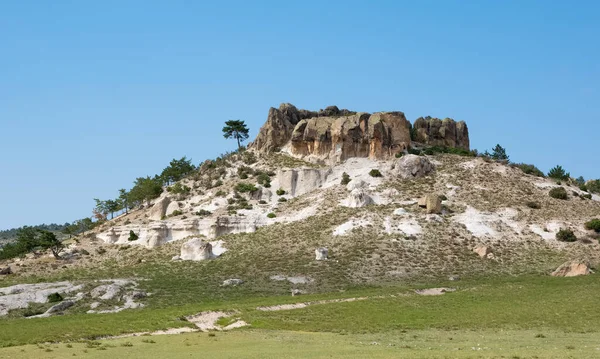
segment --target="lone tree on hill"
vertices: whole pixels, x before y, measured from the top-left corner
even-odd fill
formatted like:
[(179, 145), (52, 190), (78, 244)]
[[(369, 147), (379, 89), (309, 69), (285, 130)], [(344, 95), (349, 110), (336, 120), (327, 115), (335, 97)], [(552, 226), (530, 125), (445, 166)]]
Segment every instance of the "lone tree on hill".
[(240, 120), (230, 120), (225, 122), (225, 125), (222, 130), (225, 138), (228, 139), (233, 138), (237, 139), (238, 149), (239, 151), (241, 148), (241, 143), (249, 138), (249, 130), (244, 121)]
[(506, 150), (499, 144), (498, 144), (493, 148), (492, 152), (491, 157), (495, 160), (509, 161), (509, 157), (506, 153)]
[(557, 165), (548, 172), (548, 177), (558, 180), (568, 180), (570, 177), (570, 173), (566, 172), (561, 165)]

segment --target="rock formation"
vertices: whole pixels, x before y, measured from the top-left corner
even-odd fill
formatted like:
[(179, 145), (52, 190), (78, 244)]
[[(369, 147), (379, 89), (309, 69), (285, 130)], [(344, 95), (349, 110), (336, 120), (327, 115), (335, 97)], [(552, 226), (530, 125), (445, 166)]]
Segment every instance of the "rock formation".
[(435, 167), (427, 158), (410, 154), (406, 155), (395, 161), (393, 173), (397, 176), (404, 179), (410, 179), (423, 177), (428, 175), (434, 171)]
[(315, 251), (315, 259), (318, 260), (327, 260), (328, 258), (328, 249), (326, 248), (317, 248)]
[(564, 263), (555, 270), (551, 275), (558, 277), (570, 277), (584, 275), (590, 275), (591, 271), (588, 264), (580, 261), (573, 261)]
[(212, 259), (214, 256), (212, 252), (212, 245), (208, 242), (203, 241), (201, 238), (193, 238), (182, 245), (181, 250), (180, 259), (183, 260), (201, 261), (204, 260)]
[[(340, 161), (353, 157), (367, 157), (373, 159), (383, 159), (392, 158), (395, 154), (406, 151), (411, 146), (411, 125), (402, 112), (357, 113), (331, 106), (319, 112), (300, 110), (290, 104), (283, 104), (278, 108), (271, 108), (266, 122), (251, 147), (263, 153), (283, 150), (293, 155), (311, 160), (322, 161)], [(427, 117), (418, 119), (414, 126), (415, 140), (425, 145), (455, 147), (469, 150), (468, 130), (466, 124), (449, 119), (441, 120)]]
[(414, 141), (431, 146), (453, 147), (468, 150), (470, 149), (470, 145), (467, 125), (464, 121), (456, 122), (452, 119), (448, 118), (441, 120), (437, 118), (425, 117), (426, 118), (421, 117), (414, 122)]

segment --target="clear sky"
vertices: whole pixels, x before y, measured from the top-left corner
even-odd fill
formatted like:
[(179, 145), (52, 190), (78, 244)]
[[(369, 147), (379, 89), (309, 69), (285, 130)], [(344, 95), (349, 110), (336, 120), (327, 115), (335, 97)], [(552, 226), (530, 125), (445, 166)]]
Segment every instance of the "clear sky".
[(514, 161), (532, 163), (545, 171), (559, 163), (574, 175), (600, 178), (598, 137), (600, 133), (600, 1), (293, 1), (113, 1), (0, 1), (0, 229), (32, 224), (69, 221), (91, 215), (94, 197), (105, 199), (116, 197), (118, 188), (129, 188), (136, 177), (159, 173), (172, 158), (191, 157), (195, 164), (236, 147), (235, 141), (226, 141), (220, 133), (224, 120), (245, 119), (254, 138), (270, 107), (287, 101), (301, 108), (317, 110), (331, 104), (365, 112), (400, 110), (412, 121), (420, 116), (450, 117), (468, 122), (472, 147), (483, 151), (500, 142)]

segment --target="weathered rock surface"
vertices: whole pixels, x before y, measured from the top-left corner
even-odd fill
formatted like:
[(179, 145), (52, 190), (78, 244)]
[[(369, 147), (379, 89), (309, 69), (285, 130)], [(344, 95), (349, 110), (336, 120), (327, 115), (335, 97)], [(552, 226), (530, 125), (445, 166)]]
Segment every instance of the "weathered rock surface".
[(403, 156), (399, 159), (394, 162), (394, 166), (393, 173), (400, 178), (409, 179), (419, 178), (424, 177), (434, 172), (435, 167), (426, 157), (409, 154)]
[(584, 262), (578, 261), (572, 261), (564, 263), (555, 270), (551, 275), (558, 277), (571, 277), (585, 275), (590, 275), (591, 271), (588, 264)]
[(353, 208), (358, 208), (366, 206), (375, 203), (367, 191), (359, 188), (360, 189), (355, 189), (350, 193), (349, 197), (341, 202), (342, 206)]
[(243, 280), (236, 278), (231, 278), (233, 279), (228, 279), (224, 281), (223, 280), (222, 286), (235, 286), (243, 284), (244, 282)]
[(212, 252), (212, 246), (210, 243), (206, 242), (200, 238), (193, 238), (182, 245), (180, 258), (183, 260), (201, 261), (204, 260), (212, 259), (214, 256)]
[(452, 119), (448, 118), (441, 120), (437, 118), (425, 117), (426, 118), (421, 117), (414, 122), (415, 141), (431, 146), (453, 147), (468, 150), (470, 149), (469, 135), (467, 126), (464, 121), (456, 122)]
[[(357, 113), (331, 106), (318, 112), (297, 109), (292, 104), (283, 104), (278, 108), (271, 108), (266, 122), (260, 130), (258, 136), (250, 147), (264, 153), (284, 149), (294, 155), (312, 160), (323, 161), (327, 160), (340, 161), (353, 157), (367, 157), (373, 159), (387, 159), (409, 148), (411, 144), (411, 125), (402, 112)], [(414, 125), (417, 141), (426, 145), (455, 147), (469, 150), (468, 128), (464, 122), (456, 122), (451, 119), (440, 120), (428, 117), (418, 119)]]
[(326, 248), (317, 248), (315, 251), (315, 259), (318, 260), (327, 260), (328, 258), (328, 249)]
[(0, 268), (0, 275), (7, 275), (12, 274), (12, 270), (10, 266), (8, 266), (6, 267)]
[(169, 197), (164, 197), (156, 202), (149, 212), (149, 218), (152, 220), (161, 220), (166, 214), (167, 209), (171, 201)]
[(473, 252), (477, 253), (481, 258), (487, 258), (488, 256), (493, 254), (491, 248), (490, 248), (486, 246), (478, 246), (473, 249)]
[(442, 211), (442, 201), (440, 197), (440, 196), (433, 194), (429, 194), (425, 196), (425, 203), (426, 213), (429, 214), (440, 214)]
[(300, 196), (304, 194), (309, 193), (321, 187), (331, 173), (331, 170), (326, 170), (307, 168), (300, 168), (302, 169), (282, 170), (277, 173), (277, 181), (282, 189), (292, 196)]

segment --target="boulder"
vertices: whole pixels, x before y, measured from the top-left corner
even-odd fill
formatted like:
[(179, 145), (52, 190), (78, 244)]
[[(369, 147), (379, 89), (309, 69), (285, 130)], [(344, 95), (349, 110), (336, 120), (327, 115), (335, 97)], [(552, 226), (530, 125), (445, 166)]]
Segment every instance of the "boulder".
[(321, 247), (323, 248), (317, 248), (315, 251), (316, 260), (327, 260), (328, 258), (328, 250), (329, 249)]
[(401, 178), (406, 179), (412, 179), (424, 177), (434, 172), (435, 167), (426, 157), (409, 154), (403, 156), (395, 161), (394, 164), (393, 174)]
[(368, 185), (365, 181), (356, 179), (352, 181), (347, 184), (346, 189), (350, 192), (357, 189), (363, 189), (368, 187)]
[(182, 245), (180, 258), (183, 260), (201, 261), (204, 260), (212, 259), (214, 256), (212, 252), (212, 245), (209, 243), (204, 241), (200, 238), (193, 238)]
[(0, 268), (0, 275), (7, 275), (12, 274), (12, 270), (10, 266), (6, 266), (8, 267)]
[(478, 246), (473, 249), (473, 252), (477, 253), (481, 258), (488, 258), (489, 255), (493, 255), (491, 248), (490, 248), (486, 246)]
[(589, 264), (581, 261), (573, 261), (569, 262), (565, 262), (554, 271), (550, 274), (553, 276), (558, 277), (571, 277), (584, 275), (588, 275), (592, 272), (589, 267)]
[(440, 214), (442, 211), (442, 201), (439, 195), (430, 194), (426, 196), (425, 197), (425, 203), (426, 213), (429, 214)]
[(169, 197), (163, 197), (163, 198), (157, 201), (151, 209), (149, 213), (149, 218), (152, 220), (161, 220), (166, 214), (167, 209), (171, 201)]
[(342, 205), (353, 208), (357, 208), (366, 206), (374, 203), (373, 200), (367, 192), (363, 189), (356, 189), (351, 192), (349, 196), (346, 200), (342, 201)]
[(243, 284), (244, 282), (243, 280), (235, 278), (231, 279), (228, 279), (224, 281), (223, 280), (222, 286), (235, 286)]

